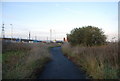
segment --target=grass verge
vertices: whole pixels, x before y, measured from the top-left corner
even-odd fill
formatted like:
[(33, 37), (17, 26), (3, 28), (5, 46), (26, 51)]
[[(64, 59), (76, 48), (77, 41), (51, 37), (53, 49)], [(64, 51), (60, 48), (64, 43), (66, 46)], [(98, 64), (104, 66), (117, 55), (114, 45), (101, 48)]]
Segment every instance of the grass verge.
[(2, 71), (2, 78), (5, 79), (36, 79), (43, 69), (46, 63), (50, 61), (51, 59), (51, 57), (49, 51), (49, 47), (55, 46), (58, 44), (52, 44), (36, 43), (31, 43), (33, 44), (27, 43), (8, 43), (10, 44), (3, 43), (3, 47), (2, 60), (2, 65), (3, 63), (2, 69), (3, 73)]
[(111, 44), (110, 44), (102, 46), (85, 47), (81, 46), (77, 45), (79, 46), (71, 46), (70, 44), (66, 44), (62, 45), (62, 50), (64, 54), (64, 55), (68, 57), (68, 59), (72, 60), (74, 63), (84, 70), (85, 70), (88, 75), (94, 79), (116, 79), (120, 78), (118, 76), (118, 68), (119, 70), (118, 61), (118, 43), (113, 43)]

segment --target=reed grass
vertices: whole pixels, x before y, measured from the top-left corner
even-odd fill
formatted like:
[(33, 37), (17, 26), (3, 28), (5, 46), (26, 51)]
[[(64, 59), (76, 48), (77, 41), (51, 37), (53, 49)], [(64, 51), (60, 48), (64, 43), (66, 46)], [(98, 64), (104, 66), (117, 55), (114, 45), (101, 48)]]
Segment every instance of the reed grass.
[(51, 60), (50, 52), (49, 51), (49, 47), (57, 46), (59, 44), (53, 44), (37, 43), (5, 43), (4, 41), (3, 45), (2, 62), (3, 66), (2, 67), (2, 78), (5, 79), (36, 79), (41, 72), (42, 72), (45, 65), (45, 64)]
[(86, 47), (78, 45), (79, 46), (72, 46), (68, 43), (63, 45), (62, 46), (62, 50), (65, 56), (66, 56), (71, 60), (77, 65), (81, 67), (79, 68), (81, 68), (86, 71), (87, 74), (94, 79), (117, 79), (119, 78), (118, 73), (119, 68), (118, 63), (118, 43), (111, 43), (107, 45), (98, 46)]

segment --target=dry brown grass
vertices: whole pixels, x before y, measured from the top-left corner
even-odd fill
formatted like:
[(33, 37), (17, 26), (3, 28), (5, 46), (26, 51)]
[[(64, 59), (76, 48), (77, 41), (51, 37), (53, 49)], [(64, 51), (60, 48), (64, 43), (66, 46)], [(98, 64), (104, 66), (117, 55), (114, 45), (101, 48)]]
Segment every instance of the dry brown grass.
[(73, 47), (69, 44), (64, 44), (62, 47), (62, 49), (65, 55), (70, 59), (76, 64), (79, 66), (83, 66), (82, 67), (87, 73), (88, 74), (91, 76), (93, 77), (91, 78), (98, 79), (117, 79), (118, 77), (118, 73), (117, 75), (118, 71), (118, 43), (109, 43), (111, 44), (101, 46), (85, 47), (81, 46), (77, 46)]
[(28, 43), (3, 43), (3, 52), (2, 56), (3, 60), (2, 62), (3, 64), (3, 68), (2, 66), (3, 70), (3, 79), (26, 79), (30, 78), (33, 79), (37, 78), (37, 74), (42, 71), (45, 64), (49, 61), (50, 61), (51, 57), (49, 52), (49, 48), (55, 46), (59, 45), (57, 44), (53, 44), (37, 43), (30, 43), (32, 44)]

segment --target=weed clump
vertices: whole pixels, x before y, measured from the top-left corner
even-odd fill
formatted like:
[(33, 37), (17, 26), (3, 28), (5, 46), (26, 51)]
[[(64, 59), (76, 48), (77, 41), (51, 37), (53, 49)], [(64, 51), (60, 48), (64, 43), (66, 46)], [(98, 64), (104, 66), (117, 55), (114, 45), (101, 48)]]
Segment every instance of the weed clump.
[(59, 44), (53, 44), (37, 43), (9, 43), (3, 42), (3, 46), (2, 50), (3, 48), (2, 59), (3, 57), (2, 62), (3, 66), (2, 67), (2, 75), (3, 79), (36, 79), (38, 75), (43, 69), (46, 63), (50, 61), (51, 59), (50, 53), (49, 50), (50, 47), (56, 46)]
[(71, 46), (68, 42), (66, 45), (65, 43), (62, 47), (62, 50), (65, 56), (66, 56), (81, 68), (82, 65), (82, 69), (84, 69), (89, 76), (90, 76), (94, 79), (118, 79), (118, 68), (119, 70), (118, 61), (119, 61), (118, 58), (118, 43), (111, 43), (107, 45), (97, 46), (88, 47), (77, 45), (79, 46)]

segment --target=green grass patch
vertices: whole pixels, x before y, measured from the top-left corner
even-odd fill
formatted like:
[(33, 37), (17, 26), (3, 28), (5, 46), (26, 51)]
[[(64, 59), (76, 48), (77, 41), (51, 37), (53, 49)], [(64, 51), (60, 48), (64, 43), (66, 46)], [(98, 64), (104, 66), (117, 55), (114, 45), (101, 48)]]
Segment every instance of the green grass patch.
[[(9, 51), (2, 54), (2, 61), (3, 67), (2, 65), (3, 71), (2, 69), (3, 73), (3, 78), (9, 78), (8, 75), (12, 77), (13, 75), (10, 73), (14, 72), (12, 73), (17, 73), (13, 71), (15, 70), (15, 69), (19, 67), (20, 67), (20, 66), (23, 62), (24, 57), (28, 54), (27, 53), (22, 51)], [(14, 75), (15, 77), (17, 74)]]
[(0, 63), (2, 63), (2, 54), (0, 54)]
[[(36, 79), (39, 73), (39, 76), (42, 70), (43, 72), (43, 69), (46, 63), (50, 61), (51, 57), (50, 59), (50, 55), (49, 52), (48, 47), (50, 47), (50, 45), (44, 44), (38, 44), (40, 43), (36, 44), (34, 43), (32, 44), (19, 44), (15, 43), (17, 44), (9, 44), (13, 47), (12, 48), (8, 45), (5, 47), (7, 47), (6, 49), (8, 50), (4, 51), (4, 53), (2, 55), (2, 65), (3, 63), (2, 70), (2, 78), (5, 79)], [(20, 45), (22, 45), (19, 48), (17, 47)], [(26, 46), (27, 45), (29, 46)]]

